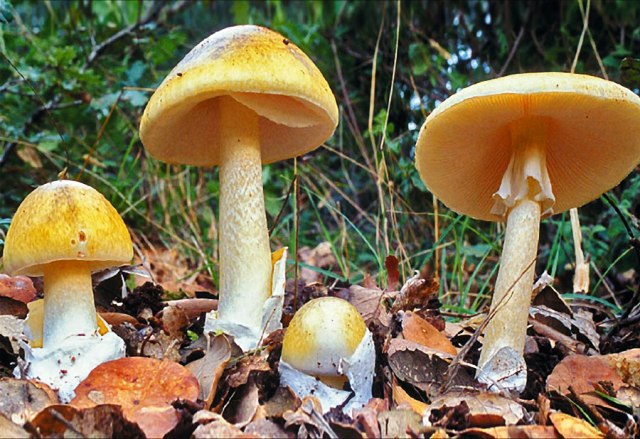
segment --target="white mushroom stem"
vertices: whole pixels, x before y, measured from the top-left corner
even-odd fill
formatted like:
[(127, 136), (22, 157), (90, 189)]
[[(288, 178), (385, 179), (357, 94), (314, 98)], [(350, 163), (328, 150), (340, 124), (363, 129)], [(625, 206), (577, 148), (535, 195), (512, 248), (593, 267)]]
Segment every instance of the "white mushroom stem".
[(81, 334), (90, 335), (97, 329), (96, 311), (94, 301), (90, 268), (87, 263), (75, 261), (57, 261), (45, 265), (43, 269), (44, 277), (44, 306), (43, 329), (43, 348), (50, 348), (59, 344), (66, 338), (73, 335)]
[(510, 348), (521, 357), (523, 353), (530, 305), (538, 244), (541, 213), (550, 213), (555, 202), (546, 166), (546, 121), (541, 118), (524, 118), (513, 124), (510, 129), (513, 152), (510, 164), (504, 174), (500, 188), (494, 195), (495, 203), (494, 212), (506, 212), (507, 218), (506, 232), (500, 266), (490, 310), (490, 319), (486, 327), (483, 346), (479, 362), (479, 373), (502, 348)]
[(531, 200), (522, 200), (511, 210), (507, 220), (506, 232), (500, 266), (490, 310), (492, 315), (485, 329), (484, 341), (479, 363), (480, 370), (501, 348), (511, 347), (522, 356), (524, 347), (528, 315), (530, 305), (535, 266), (533, 262), (536, 257), (539, 237), (540, 209), (539, 203)]
[(221, 97), (218, 104), (220, 109), (219, 132), (220, 154), (220, 194), (219, 237), (220, 281), (219, 319), (240, 324), (259, 332), (261, 327), (263, 306), (270, 294), (271, 258), (262, 184), (262, 166), (259, 137), (259, 119), (256, 113), (229, 97)]

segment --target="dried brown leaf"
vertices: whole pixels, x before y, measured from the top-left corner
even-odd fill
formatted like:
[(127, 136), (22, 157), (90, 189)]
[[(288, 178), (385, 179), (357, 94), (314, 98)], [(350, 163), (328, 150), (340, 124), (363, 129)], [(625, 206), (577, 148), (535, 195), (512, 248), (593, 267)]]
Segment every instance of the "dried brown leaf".
[(240, 387), (248, 382), (250, 375), (258, 373), (271, 371), (271, 367), (264, 357), (259, 354), (248, 355), (240, 359), (233, 367), (225, 377), (225, 381), (229, 387), (234, 388)]
[(387, 274), (387, 291), (393, 291), (397, 289), (399, 284), (400, 275), (399, 268), (399, 262), (397, 258), (392, 255), (388, 255), (385, 260), (385, 266)]
[(401, 310), (409, 311), (426, 307), (433, 296), (437, 295), (439, 285), (438, 281), (431, 277), (426, 278), (422, 278), (420, 274), (409, 279), (402, 287), (392, 307), (392, 312), (396, 313)]
[(398, 406), (405, 404), (409, 406), (413, 411), (422, 416), (425, 412), (429, 406), (424, 402), (420, 401), (413, 398), (398, 384), (395, 378), (394, 378), (391, 384), (392, 390), (392, 395), (394, 403)]
[(390, 341), (387, 352), (389, 365), (396, 376), (401, 380), (411, 384), (426, 392), (429, 397), (436, 394), (450, 363), (452, 356), (432, 349), (427, 348), (415, 342), (408, 340), (395, 338)]
[(31, 302), (36, 298), (37, 292), (30, 277), (20, 275), (12, 277), (4, 274), (0, 274), (0, 296), (10, 298), (21, 302), (25, 304)]
[(13, 422), (21, 425), (28, 421), (44, 408), (59, 402), (55, 394), (47, 385), (27, 380), (20, 380), (12, 378), (2, 378), (0, 381), (0, 414), (4, 415)]
[(119, 406), (107, 404), (81, 409), (68, 405), (56, 405), (50, 406), (41, 411), (30, 423), (30, 427), (38, 432), (40, 436), (45, 438), (72, 437), (110, 437), (145, 438), (144, 432), (133, 422), (127, 420)]
[(307, 285), (322, 280), (323, 274), (316, 271), (308, 267), (316, 267), (325, 270), (331, 270), (338, 266), (337, 261), (333, 253), (330, 242), (322, 242), (312, 249), (308, 247), (303, 247), (298, 250), (298, 254), (299, 260), (307, 266), (301, 266), (299, 273), (299, 278), (303, 280)]
[(567, 438), (602, 438), (605, 436), (598, 430), (585, 421), (571, 416), (564, 413), (551, 413), (550, 418), (553, 425), (562, 437)]
[(557, 432), (555, 428), (551, 426), (533, 425), (511, 426), (505, 426), (486, 428), (470, 428), (461, 432), (461, 436), (485, 439), (500, 439), (504, 438), (517, 439), (559, 439), (563, 438)]
[(209, 409), (214, 399), (218, 384), (223, 372), (231, 357), (231, 346), (228, 340), (225, 336), (221, 335), (216, 337), (211, 340), (209, 348), (204, 357), (190, 363), (186, 366), (194, 375), (198, 380), (200, 389), (199, 398), (205, 402), (205, 408)]
[(259, 419), (248, 424), (244, 429), (244, 433), (247, 434), (262, 438), (282, 438), (291, 439), (296, 438), (294, 434), (282, 428), (279, 424), (267, 419)]
[(413, 411), (411, 410), (392, 410), (379, 413), (378, 419), (381, 436), (385, 438), (409, 437), (411, 432), (418, 432), (422, 426), (422, 417)]
[(525, 414), (525, 410), (521, 405), (514, 401), (495, 393), (485, 392), (463, 391), (465, 392), (452, 392), (441, 396), (433, 400), (430, 409), (439, 408), (444, 406), (453, 407), (465, 401), (469, 408), (470, 418), (470, 427), (480, 427), (484, 428), (488, 427), (504, 425), (514, 425), (521, 421)]
[(448, 354), (453, 356), (457, 355), (457, 351), (448, 338), (428, 322), (412, 312), (406, 312), (403, 317), (402, 326), (402, 334), (405, 339), (418, 343), (428, 348)]

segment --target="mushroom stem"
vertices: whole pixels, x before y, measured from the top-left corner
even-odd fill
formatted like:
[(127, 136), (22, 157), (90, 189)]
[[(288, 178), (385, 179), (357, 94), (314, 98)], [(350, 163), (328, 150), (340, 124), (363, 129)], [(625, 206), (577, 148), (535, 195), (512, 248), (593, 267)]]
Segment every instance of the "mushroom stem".
[(88, 264), (76, 261), (63, 261), (50, 262), (43, 267), (44, 279), (44, 307), (43, 330), (43, 348), (55, 346), (70, 336), (80, 334), (91, 335), (97, 328), (97, 324), (91, 277), (91, 270)]
[(501, 348), (510, 347), (522, 356), (524, 348), (527, 322), (529, 312), (535, 267), (534, 261), (537, 253), (541, 207), (539, 203), (531, 200), (526, 199), (518, 202), (510, 212), (507, 221), (505, 238), (499, 271), (491, 306), (492, 316), (485, 329), (484, 341), (479, 363), (480, 370)]
[(253, 111), (229, 97), (220, 97), (218, 105), (220, 109), (219, 138), (221, 159), (220, 166), (219, 256), (220, 260), (220, 298), (218, 310), (220, 319), (241, 324), (259, 333), (262, 322), (262, 312), (264, 303), (270, 295), (271, 263), (269, 239), (266, 218), (262, 182), (262, 165), (259, 138), (259, 116)]

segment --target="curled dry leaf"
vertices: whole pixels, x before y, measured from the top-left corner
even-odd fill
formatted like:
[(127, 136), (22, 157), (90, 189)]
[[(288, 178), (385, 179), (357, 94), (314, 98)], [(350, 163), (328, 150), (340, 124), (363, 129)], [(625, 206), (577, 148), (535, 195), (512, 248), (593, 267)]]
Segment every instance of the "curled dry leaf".
[(205, 402), (205, 409), (210, 408), (216, 393), (217, 387), (223, 372), (231, 357), (231, 346), (227, 338), (223, 335), (212, 338), (211, 342), (205, 356), (188, 364), (187, 367), (194, 375), (198, 379), (200, 389), (199, 398)]
[(401, 380), (411, 384), (426, 392), (428, 396), (432, 396), (436, 394), (451, 361), (452, 356), (432, 349), (427, 348), (415, 342), (408, 340), (395, 338), (390, 341), (387, 352), (389, 365), (396, 376)]
[(271, 372), (271, 367), (265, 358), (259, 354), (260, 353), (253, 355), (248, 355), (240, 359), (233, 367), (225, 377), (225, 382), (229, 387), (234, 388), (240, 387), (248, 382), (250, 376), (258, 373)]
[(482, 428), (505, 425), (514, 425), (521, 421), (525, 414), (524, 408), (516, 402), (510, 399), (503, 397), (498, 394), (489, 392), (481, 392), (466, 391), (462, 392), (452, 392), (442, 396), (433, 400), (429, 408), (431, 410), (445, 406), (455, 407), (464, 400), (469, 408), (469, 427), (482, 427)]
[(600, 431), (585, 421), (563, 413), (551, 413), (550, 418), (551, 422), (559, 433), (561, 437), (568, 438), (603, 438), (604, 436)]
[(352, 285), (349, 289), (348, 301), (355, 307), (368, 325), (372, 322), (378, 323), (385, 327), (390, 327), (392, 316), (387, 310), (383, 302), (385, 297), (391, 296), (395, 294), (386, 293), (377, 287), (368, 288), (357, 285)]
[(422, 416), (428, 408), (428, 404), (413, 398), (399, 385), (394, 377), (391, 384), (392, 390), (392, 394), (393, 400), (396, 406), (408, 405), (413, 411)]
[(58, 399), (54, 391), (48, 385), (28, 380), (20, 380), (12, 378), (2, 378), (0, 381), (0, 413), (16, 424), (22, 425), (47, 406), (58, 404)]
[(385, 260), (385, 266), (387, 274), (387, 290), (390, 291), (396, 290), (398, 286), (400, 277), (399, 266), (399, 262), (397, 258), (392, 255), (388, 255)]
[(379, 398), (372, 398), (367, 404), (367, 405), (353, 414), (356, 421), (363, 428), (364, 432), (367, 437), (381, 437), (380, 426), (378, 420), (378, 414), (389, 409), (387, 401)]
[(238, 427), (242, 428), (254, 419), (259, 408), (259, 389), (253, 378), (249, 378), (249, 382), (237, 389), (232, 398), (225, 407), (223, 412), (226, 418)]
[(570, 355), (562, 360), (553, 370), (547, 379), (546, 388), (548, 392), (555, 391), (565, 395), (570, 393), (569, 386), (588, 403), (593, 404), (603, 405), (605, 402), (593, 394), (597, 384), (602, 381), (606, 381), (610, 382), (613, 390), (616, 391), (624, 385), (624, 381), (616, 371), (615, 366), (611, 364), (610, 359), (605, 356)]
[(89, 375), (76, 389), (76, 396), (70, 404), (79, 408), (91, 407), (100, 404), (116, 404), (122, 406), (125, 417), (131, 421), (136, 422), (149, 437), (160, 437), (175, 427), (179, 421), (177, 411), (170, 405), (174, 400), (181, 399), (195, 402), (199, 395), (198, 381), (188, 369), (174, 362), (140, 357), (130, 357), (103, 363), (92, 371)]
[(284, 429), (278, 424), (268, 419), (259, 419), (248, 424), (244, 429), (244, 433), (247, 435), (253, 435), (262, 438), (282, 438), (291, 439), (296, 438), (294, 434)]
[(400, 310), (408, 310), (425, 308), (433, 296), (437, 294), (439, 286), (438, 281), (431, 277), (423, 278), (421, 274), (417, 273), (414, 277), (408, 279), (401, 289), (392, 308), (392, 312), (395, 313)]
[(105, 404), (82, 409), (67, 405), (52, 405), (41, 411), (30, 423), (30, 429), (38, 432), (39, 436), (47, 438), (72, 437), (125, 437), (133, 439), (144, 439), (146, 434), (134, 423), (127, 420), (121, 408), (116, 405)]
[(16, 439), (27, 439), (32, 437), (26, 430), (10, 420), (4, 415), (0, 413), (0, 433), (4, 437)]
[(412, 312), (406, 312), (403, 317), (402, 324), (402, 334), (405, 339), (421, 344), (422, 346), (454, 356), (457, 355), (457, 351), (448, 338), (428, 322)]
[(35, 299), (37, 292), (31, 279), (26, 276), (17, 276), (11, 277), (4, 274), (0, 274), (0, 296), (10, 298), (26, 304)]
[(378, 413), (378, 419), (381, 437), (388, 438), (417, 437), (417, 433), (422, 427), (422, 417), (413, 411), (411, 410), (391, 410)]
[(278, 387), (272, 397), (262, 405), (264, 414), (268, 418), (281, 418), (286, 411), (290, 411), (295, 412), (300, 407), (301, 401), (289, 387)]
[(521, 426), (505, 426), (486, 428), (470, 428), (461, 432), (462, 437), (471, 437), (481, 439), (498, 439), (507, 438), (530, 439), (559, 439), (563, 438), (558, 433), (555, 428), (551, 426), (535, 425), (523, 425)]

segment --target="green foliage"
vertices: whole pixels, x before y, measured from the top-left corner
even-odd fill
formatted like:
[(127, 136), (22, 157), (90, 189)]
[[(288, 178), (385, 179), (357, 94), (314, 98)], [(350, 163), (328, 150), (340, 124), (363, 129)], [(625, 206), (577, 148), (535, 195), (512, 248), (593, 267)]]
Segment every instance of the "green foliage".
[[(584, 27), (578, 1), (542, 1), (500, 2), (469, 0), (391, 2), (305, 1), (220, 1), (164, 2), (111, 0), (66, 2), (15, 0), (0, 0), (0, 218), (10, 218), (25, 195), (66, 168), (69, 176), (95, 186), (109, 198), (141, 240), (176, 248), (191, 259), (195, 268), (216, 277), (218, 171), (162, 164), (147, 155), (137, 135), (139, 120), (151, 92), (190, 48), (214, 31), (236, 24), (261, 24), (277, 30), (303, 49), (326, 75), (341, 108), (340, 127), (325, 147), (298, 159), (296, 171), (292, 161), (265, 166), (263, 174), (266, 204), (274, 245), (313, 246), (328, 240), (339, 263), (338, 273), (323, 271), (328, 281), (357, 282), (370, 272), (384, 285), (384, 259), (389, 253), (398, 256), (404, 277), (426, 265), (440, 277), (443, 300), (448, 308), (462, 312), (480, 309), (492, 291), (501, 245), (501, 227), (457, 215), (434, 201), (414, 168), (414, 145), (428, 112), (458, 89), (498, 75), (529, 71), (569, 71)], [(630, 57), (639, 52), (639, 2), (591, 0), (590, 22), (577, 65), (578, 72), (601, 75), (603, 67), (610, 78), (638, 91), (640, 87), (640, 61)], [(624, 225), (614, 210), (601, 200), (581, 209), (585, 252), (602, 275), (592, 273), (597, 295), (604, 293), (602, 276), (606, 275), (611, 287), (624, 290), (628, 287), (615, 282), (616, 275), (634, 266)], [(543, 222), (537, 272), (546, 269), (562, 279), (562, 289), (569, 291), (574, 256), (569, 222), (560, 214)], [(610, 194), (629, 222), (638, 212), (639, 175), (632, 175)], [(288, 191), (296, 175), (300, 184), (299, 198)]]

